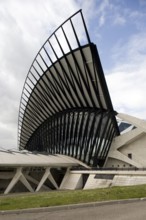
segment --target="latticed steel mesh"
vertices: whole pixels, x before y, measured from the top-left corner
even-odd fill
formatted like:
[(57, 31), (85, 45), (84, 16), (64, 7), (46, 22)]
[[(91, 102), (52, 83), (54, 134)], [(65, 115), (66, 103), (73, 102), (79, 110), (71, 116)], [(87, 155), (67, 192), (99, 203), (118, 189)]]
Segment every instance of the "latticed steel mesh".
[[(60, 153), (69, 155), (79, 159), (91, 165), (95, 165), (100, 164), (102, 167), (114, 136), (118, 134), (118, 129), (115, 117), (115, 113), (113, 109), (99, 57), (96, 46), (90, 40), (81, 10), (80, 10), (64, 22), (47, 40), (39, 51), (32, 64), (27, 75), (23, 89), (20, 103), (18, 131), (18, 140), (19, 148), (25, 148), (29, 150), (46, 151), (53, 154)], [(103, 133), (101, 136), (101, 130)]]

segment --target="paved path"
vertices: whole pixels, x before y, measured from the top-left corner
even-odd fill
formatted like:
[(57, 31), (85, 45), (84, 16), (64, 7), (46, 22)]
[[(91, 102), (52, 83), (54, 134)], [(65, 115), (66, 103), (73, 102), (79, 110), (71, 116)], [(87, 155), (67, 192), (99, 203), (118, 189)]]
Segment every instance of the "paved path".
[(146, 218), (146, 201), (140, 201), (136, 202), (120, 204), (111, 204), (94, 207), (78, 208), (70, 210), (64, 210), (49, 212), (34, 213), (30, 213), (10, 214), (0, 215), (0, 220), (51, 220), (100, 220), (111, 220), (109, 219), (116, 220), (145, 220)]

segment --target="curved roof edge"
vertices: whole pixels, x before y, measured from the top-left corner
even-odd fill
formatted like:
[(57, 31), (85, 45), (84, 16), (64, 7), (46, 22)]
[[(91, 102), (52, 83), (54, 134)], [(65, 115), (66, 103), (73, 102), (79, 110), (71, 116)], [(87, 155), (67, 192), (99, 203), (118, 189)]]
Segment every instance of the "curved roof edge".
[(18, 121), (18, 146), (21, 139), (23, 147), (25, 147), (30, 137), (38, 127), (42, 123), (50, 116), (57, 113), (70, 108), (90, 107), (110, 111), (112, 112), (112, 117), (115, 129), (118, 134), (118, 128), (115, 119), (115, 115), (103, 72), (100, 60), (96, 46), (91, 42), (81, 10), (79, 10), (59, 26), (44, 43), (33, 61), (28, 73), (24, 84), (20, 102)]
[(22, 151), (4, 150), (0, 150), (0, 167), (53, 167), (51, 168), (60, 167), (67, 167), (78, 166), (82, 166), (86, 168), (90, 168), (89, 166), (78, 160), (68, 156), (55, 154), (56, 155), (50, 155), (41, 153), (41, 154), (36, 152)]

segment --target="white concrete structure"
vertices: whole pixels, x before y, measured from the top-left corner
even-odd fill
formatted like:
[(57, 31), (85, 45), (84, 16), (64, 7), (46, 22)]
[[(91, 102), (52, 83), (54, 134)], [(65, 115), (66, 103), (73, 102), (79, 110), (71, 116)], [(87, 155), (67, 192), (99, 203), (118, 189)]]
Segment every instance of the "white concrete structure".
[[(118, 114), (117, 117), (126, 122), (125, 127), (120, 134), (118, 125), (116, 119), (116, 112), (113, 107), (99, 56), (96, 46), (90, 39), (81, 9), (65, 21), (54, 32), (45, 42), (34, 59), (26, 77), (22, 92), (20, 103), (18, 123), (18, 147), (22, 150), (26, 149), (30, 151), (10, 151), (0, 150), (0, 191), (5, 194), (26, 189), (31, 192), (43, 190), (58, 189), (86, 189), (104, 187), (116, 185), (141, 184), (146, 182), (146, 172), (144, 169), (146, 166), (146, 121), (124, 114)], [(78, 31), (75, 20), (79, 21), (85, 39), (83, 40)], [(111, 169), (109, 171), (96, 171), (99, 167)], [(84, 168), (84, 171), (76, 169), (77, 166)], [(97, 169), (90, 172), (90, 167)], [(72, 38), (69, 37), (68, 32), (72, 34)], [(127, 171), (120, 171), (120, 169), (127, 169)], [(140, 169), (133, 172), (135, 168)], [(112, 168), (117, 169), (112, 172)], [(34, 151), (40, 152), (36, 154)], [(76, 16), (77, 20), (73, 17)], [(140, 171), (141, 167), (143, 171)]]
[(83, 183), (82, 174), (79, 173), (75, 174), (77, 173), (73, 174), (69, 171), (71, 170), (69, 170), (64, 177), (64, 178), (60, 186), (60, 189), (71, 189), (69, 190), (82, 189), (83, 187)]
[(89, 167), (80, 161), (71, 157), (57, 154), (53, 155), (52, 155), (45, 153), (46, 154), (41, 153), (37, 153), (26, 151), (22, 151), (0, 150), (0, 167), (42, 167), (47, 167), (45, 166), (52, 167), (69, 167), (81, 165), (87, 167)]
[[(88, 177), (85, 182), (82, 181), (83, 184), (81, 188), (85, 190), (88, 189), (103, 188), (115, 186), (120, 186), (137, 185), (146, 184), (146, 170), (105, 170), (99, 171), (101, 170), (79, 171), (75, 170), (77, 171), (71, 171), (69, 177), (72, 178), (76, 175), (81, 175), (80, 178), (81, 180), (81, 176), (83, 181), (83, 175), (88, 175)], [(68, 187), (71, 185), (69, 183)], [(65, 187), (68, 189), (67, 187), (67, 186)]]
[[(73, 158), (67, 156), (61, 155), (50, 155), (40, 154), (36, 153), (36, 154), (26, 151), (18, 152), (20, 151), (11, 151), (1, 150), (0, 153), (0, 191), (5, 194), (16, 191), (23, 191), (22, 187), (25, 187), (28, 191), (32, 192), (36, 191), (37, 192), (41, 190), (48, 190), (52, 189), (48, 186), (51, 184), (54, 189), (58, 189), (59, 188), (58, 183), (59, 182), (55, 180), (54, 176), (60, 174), (57, 170), (62, 168), (68, 170), (63, 172), (66, 177), (65, 172), (69, 173), (68, 172), (71, 167), (83, 166), (87, 168), (88, 168), (88, 166), (77, 160)], [(51, 169), (57, 169), (55, 174), (52, 174)], [(47, 179), (49, 182), (49, 184), (46, 184)], [(21, 186), (20, 184), (21, 181)]]
[(141, 168), (146, 167), (146, 121), (137, 118), (124, 114), (121, 114), (121, 113), (116, 116), (131, 124), (135, 126), (135, 129), (131, 130), (127, 132), (123, 132), (120, 136), (118, 136), (113, 140), (112, 145), (109, 152), (105, 167), (109, 167), (124, 168), (134, 167)]
[[(24, 191), (24, 189), (31, 192), (37, 192), (43, 190), (60, 189), (62, 190), (67, 189), (71, 190), (80, 189), (84, 189), (101, 188), (122, 185), (129, 185), (146, 184), (146, 173), (145, 169), (146, 165), (146, 122), (137, 118), (123, 114), (118, 114), (119, 118), (129, 123), (132, 130), (128, 128), (121, 133), (121, 135), (116, 137), (113, 141), (104, 168), (109, 170), (92, 170), (86, 165), (80, 161), (71, 157), (60, 155), (50, 155), (37, 153), (33, 153), (26, 151), (12, 151), (0, 150), (0, 191), (5, 194), (17, 191)], [(78, 166), (85, 170), (74, 170)], [(64, 169), (62, 174), (60, 175), (61, 169)], [(58, 181), (58, 175), (62, 179)], [(51, 172), (53, 168), (55, 171)]]
[[(146, 173), (145, 169), (146, 165), (146, 122), (137, 118), (123, 114), (116, 115), (121, 119), (129, 123), (132, 130), (128, 128), (120, 133), (122, 134), (113, 140), (104, 168), (109, 170), (92, 170), (86, 165), (80, 161), (71, 157), (62, 155), (50, 155), (37, 153), (33, 153), (26, 151), (12, 151), (0, 150), (0, 191), (5, 194), (12, 192), (26, 190), (32, 192), (37, 192), (42, 190), (61, 189), (61, 190), (68, 189), (72, 190), (79, 189), (84, 189), (101, 188), (122, 185), (129, 185), (146, 184)], [(74, 170), (78, 166), (85, 170)], [(58, 180), (58, 176), (61, 176), (61, 180)], [(55, 171), (51, 172), (53, 168)], [(65, 169), (62, 172), (61, 169)]]

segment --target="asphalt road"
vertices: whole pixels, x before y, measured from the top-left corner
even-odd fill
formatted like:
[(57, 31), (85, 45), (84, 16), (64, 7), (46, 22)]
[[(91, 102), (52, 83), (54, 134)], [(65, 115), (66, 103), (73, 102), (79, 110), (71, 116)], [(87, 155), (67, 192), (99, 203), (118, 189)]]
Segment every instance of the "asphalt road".
[(101, 220), (111, 220), (109, 219), (116, 220), (145, 220), (146, 218), (146, 201), (139, 201), (137, 202), (128, 203), (120, 204), (111, 204), (94, 207), (79, 208), (67, 210), (55, 211), (51, 212), (31, 213), (8, 214), (0, 215), (0, 220), (51, 220), (96, 220), (94, 219)]

